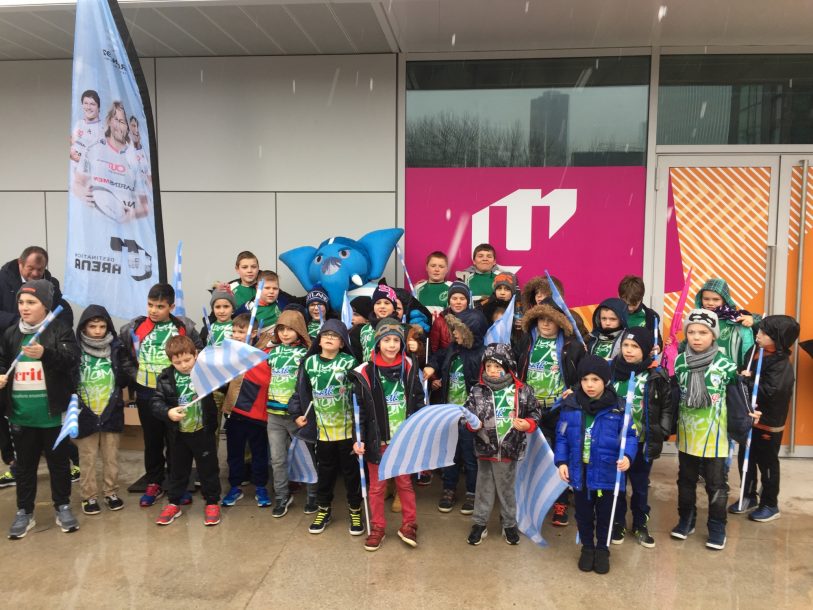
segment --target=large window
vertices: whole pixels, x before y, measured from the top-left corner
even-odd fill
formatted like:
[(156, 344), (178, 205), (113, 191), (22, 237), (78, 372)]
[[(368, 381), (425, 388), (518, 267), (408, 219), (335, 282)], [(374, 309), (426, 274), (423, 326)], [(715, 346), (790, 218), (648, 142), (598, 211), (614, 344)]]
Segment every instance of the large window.
[(502, 167), (644, 165), (646, 154), (648, 84), (650, 61), (648, 57), (595, 57), (587, 58), (411, 62), (407, 64), (406, 135), (406, 167)]
[(813, 143), (813, 55), (682, 55), (678, 56), (662, 56), (660, 62), (659, 101), (657, 143), (665, 145), (736, 144), (786, 144)]

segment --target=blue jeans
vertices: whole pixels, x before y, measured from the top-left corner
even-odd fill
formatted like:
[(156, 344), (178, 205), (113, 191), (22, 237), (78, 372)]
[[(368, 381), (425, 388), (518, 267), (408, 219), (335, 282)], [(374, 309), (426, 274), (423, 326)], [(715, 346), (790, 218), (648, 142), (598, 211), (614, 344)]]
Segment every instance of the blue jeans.
[(580, 540), (582, 545), (587, 548), (607, 549), (607, 538), (613, 499), (613, 490), (603, 490), (599, 496), (599, 491), (582, 489), (583, 490), (574, 490), (575, 513)]
[(465, 466), (466, 484), (466, 493), (475, 493), (477, 476), (478, 465), (474, 450), (474, 433), (468, 430), (464, 424), (459, 424), (459, 434), (454, 464), (442, 469), (443, 489), (457, 490), (460, 466), (461, 462)]
[[(630, 506), (633, 517), (632, 525), (634, 529), (646, 525), (647, 517), (651, 511), (648, 502), (648, 493), (649, 479), (652, 466), (652, 462), (646, 462), (643, 456), (643, 451), (638, 451), (635, 459), (626, 473), (628, 483), (627, 488), (631, 488)], [(619, 525), (626, 526), (627, 501), (626, 492), (619, 494), (614, 522)]]

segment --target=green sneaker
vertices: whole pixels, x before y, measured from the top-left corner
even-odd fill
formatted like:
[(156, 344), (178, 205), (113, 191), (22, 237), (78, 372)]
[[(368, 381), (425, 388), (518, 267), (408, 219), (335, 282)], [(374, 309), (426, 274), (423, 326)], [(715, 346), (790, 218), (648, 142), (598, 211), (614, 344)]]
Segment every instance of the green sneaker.
[(0, 488), (12, 486), (16, 486), (16, 479), (13, 473), (10, 470), (0, 475)]

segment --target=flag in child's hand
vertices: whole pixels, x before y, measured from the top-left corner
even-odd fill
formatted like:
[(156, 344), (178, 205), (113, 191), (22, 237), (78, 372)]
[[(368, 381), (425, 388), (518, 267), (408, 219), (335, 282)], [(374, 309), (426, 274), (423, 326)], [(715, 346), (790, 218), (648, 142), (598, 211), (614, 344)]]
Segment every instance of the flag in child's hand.
[(353, 317), (353, 311), (346, 290), (343, 297), (341, 313), (341, 320), (349, 331), (353, 325), (352, 321)]
[(505, 310), (501, 318), (495, 322), (487, 331), (485, 337), (485, 344), (488, 345), (493, 343), (506, 344), (511, 345), (511, 334), (514, 320), (515, 300), (515, 296), (513, 296), (509, 304)]
[(267, 354), (263, 351), (244, 343), (226, 339), (220, 346), (207, 346), (198, 356), (191, 374), (191, 381), (200, 399), (267, 359)]
[(439, 404), (424, 407), (408, 418), (399, 428), (393, 437), (387, 450), (382, 457), (379, 467), (379, 480), (385, 480), (403, 474), (409, 474), (448, 466), (453, 463), (458, 439), (458, 424), (463, 417), (472, 428), (480, 427), (480, 423), (476, 416), (462, 406), (453, 404)]
[(560, 477), (554, 463), (554, 455), (541, 431), (538, 429), (527, 435), (527, 445), (524, 458), (518, 462), (516, 471), (515, 488), (517, 511), (517, 526), (520, 531), (539, 546), (548, 546), (541, 533), (545, 516), (555, 501), (568, 486)]
[(317, 481), (317, 472), (310, 452), (305, 442), (295, 436), (292, 440), (289, 448), (287, 457), (288, 463), (288, 480), (296, 482), (310, 484), (315, 484)]
[(77, 438), (79, 432), (78, 423), (79, 411), (78, 396), (72, 393), (64, 422), (57, 438), (53, 446), (54, 450), (66, 437)]

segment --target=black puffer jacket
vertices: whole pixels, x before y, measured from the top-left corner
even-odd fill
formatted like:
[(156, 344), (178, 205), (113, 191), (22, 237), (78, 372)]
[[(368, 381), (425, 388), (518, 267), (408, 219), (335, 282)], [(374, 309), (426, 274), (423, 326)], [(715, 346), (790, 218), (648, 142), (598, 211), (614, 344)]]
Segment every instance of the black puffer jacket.
[[(491, 344), (485, 348), (482, 358), (481, 377), (479, 383), (472, 386), (465, 405), (483, 424), (475, 433), (474, 445), (477, 457), (485, 459), (508, 459), (514, 461), (521, 459), (524, 455), (527, 443), (526, 434), (536, 431), (541, 413), (532, 389), (517, 379), (515, 372), (516, 366), (509, 346), (502, 344)], [(503, 438), (499, 439), (496, 426), (496, 413), (493, 390), (482, 379), (484, 367), (487, 360), (493, 360), (499, 363), (513, 380), (515, 391), (514, 417), (528, 420), (530, 427), (527, 432), (520, 432), (512, 427)]]
[(410, 358), (402, 355), (403, 368), (400, 362), (394, 366), (384, 366), (379, 360), (374, 367), (373, 362), (366, 362), (352, 371), (351, 378), (359, 406), (360, 416), (361, 439), (365, 444), (365, 459), (377, 465), (381, 461), (380, 448), (382, 443), (387, 443), (391, 440), (387, 404), (379, 377), (384, 376), (396, 380), (399, 375), (403, 375), (404, 389), (406, 404), (406, 417), (410, 416), (425, 405), (424, 392), (417, 374), (417, 367)]
[[(646, 381), (643, 392), (642, 417), (642, 424), (645, 429), (638, 431), (639, 451), (646, 451), (644, 456), (649, 463), (661, 455), (664, 441), (672, 434), (675, 407), (672, 389), (668, 373), (661, 367), (651, 367), (640, 373), (647, 375)], [(620, 354), (615, 358), (621, 358)]]
[(78, 344), (82, 350), (82, 333), (88, 321), (94, 318), (101, 318), (105, 320), (109, 333), (113, 333), (113, 341), (110, 346), (111, 350), (110, 358), (112, 371), (114, 376), (114, 385), (106, 407), (101, 414), (96, 415), (85, 402), (83, 393), (80, 385), (78, 393), (80, 407), (79, 422), (79, 439), (97, 432), (122, 432), (124, 424), (124, 404), (122, 396), (122, 389), (130, 383), (130, 375), (122, 363), (126, 357), (123, 346), (117, 336), (111, 319), (106, 309), (99, 305), (90, 305), (83, 312), (78, 323), (76, 334)]
[(462, 345), (454, 341), (445, 348), (430, 355), (428, 366), (435, 370), (442, 380), (441, 395), (443, 403), (448, 400), (448, 389), (449, 373), (454, 356), (460, 356), (463, 363), (463, 369), (466, 386), (470, 388), (479, 381), (482, 354), (484, 350), (483, 340), (488, 329), (488, 324), (482, 312), (475, 309), (468, 309), (456, 314), (448, 314), (445, 319), (451, 335), (456, 329), (463, 339)]
[[(54, 319), (37, 340), (45, 348), (41, 360), (48, 398), (50, 416), (56, 416), (67, 410), (71, 395), (75, 391), (78, 378), (78, 367), (80, 355), (79, 348), (72, 330), (59, 319)], [(15, 324), (4, 331), (0, 340), (0, 374), (4, 374), (11, 363), (20, 351), (24, 336), (19, 329), (19, 325)], [(0, 393), (0, 404), (3, 414), (10, 416), (12, 407), (11, 394), (13, 384), (11, 380)]]
[[(175, 378), (175, 367), (169, 366), (162, 371), (157, 380), (156, 388), (150, 403), (151, 411), (156, 418), (168, 424), (168, 429), (171, 435), (179, 433), (179, 422), (174, 422), (168, 418), (168, 410), (178, 406), (178, 393)], [(211, 393), (201, 400), (204, 430), (213, 433), (217, 430), (217, 408)]]
[[(774, 315), (765, 317), (759, 324), (759, 329), (775, 341), (776, 353), (764, 354), (759, 386), (757, 393), (757, 407), (762, 413), (759, 423), (754, 427), (771, 432), (779, 432), (784, 428), (795, 381), (793, 367), (789, 359), (791, 348), (798, 338), (800, 330), (799, 324), (792, 317), (784, 315)], [(747, 381), (751, 392), (753, 389), (754, 377), (748, 377)]]

